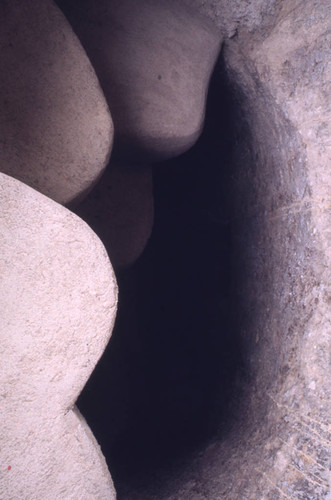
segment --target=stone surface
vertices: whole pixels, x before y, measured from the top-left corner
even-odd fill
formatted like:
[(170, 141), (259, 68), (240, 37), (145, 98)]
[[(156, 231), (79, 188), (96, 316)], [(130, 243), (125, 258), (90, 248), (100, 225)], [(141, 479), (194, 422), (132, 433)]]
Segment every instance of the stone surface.
[(151, 167), (133, 166), (111, 163), (97, 185), (89, 195), (76, 209), (76, 213), (87, 222), (103, 241), (115, 269), (129, 266), (141, 255), (150, 236), (153, 225), (153, 184)]
[(244, 2), (241, 0), (182, 0), (185, 4), (191, 8), (197, 9), (200, 13), (209, 18), (218, 28), (225, 38), (232, 38), (240, 31), (245, 30), (253, 35), (258, 32), (267, 34), (277, 21), (277, 17), (282, 7), (282, 1), (276, 0), (245, 0)]
[[(329, 229), (330, 190), (328, 145), (330, 117), (327, 98), (329, 91), (329, 60), (328, 21), (330, 2), (287, 0), (251, 0), (240, 2), (193, 0), (204, 11), (208, 11), (224, 34), (229, 37), (224, 46), (222, 65), (226, 85), (220, 86), (220, 92), (228, 88), (223, 107), (229, 106), (227, 126), (231, 128), (232, 160), (225, 185), (220, 186), (220, 193), (226, 193), (233, 258), (233, 299), (230, 310), (233, 315), (233, 327), (244, 354), (244, 367), (238, 377), (236, 397), (233, 401), (229, 420), (225, 420), (209, 443), (154, 475), (148, 470), (145, 478), (122, 484), (121, 500), (157, 500), (280, 499), (316, 500), (329, 498), (329, 413), (330, 254)], [(1, 425), (7, 440), (20, 426), (21, 414), (9, 415)], [(30, 489), (38, 483), (41, 463), (28, 465), (34, 469)], [(23, 460), (22, 444), (34, 434), (24, 433), (14, 459)], [(9, 474), (15, 470), (8, 451), (2, 473)], [(216, 144), (212, 153), (208, 158), (220, 162)], [(36, 245), (33, 262), (37, 265), (40, 248)], [(41, 460), (43, 473), (47, 474), (49, 462)], [(22, 484), (22, 469), (13, 484)], [(64, 480), (74, 471), (69, 467), (64, 472)], [(11, 307), (6, 286), (5, 305)], [(15, 196), (15, 206), (22, 195), (20, 191)], [(42, 294), (34, 303), (44, 303)], [(27, 381), (25, 394), (31, 394)], [(138, 351), (143, 364), (145, 354)], [(40, 217), (37, 224), (45, 230)], [(77, 272), (85, 263), (75, 266)], [(15, 370), (11, 380), (18, 378)], [(45, 498), (45, 487), (40, 497)], [(1, 387), (10, 385), (8, 380)]]
[(0, 155), (1, 171), (14, 177), (61, 203), (67, 203), (78, 197), (82, 197), (101, 174), (107, 163), (112, 145), (113, 127), (108, 108), (92, 66), (71, 27), (55, 4), (50, 0), (4, 0), (0, 7), (0, 145)]
[(157, 2), (153, 0), (134, 1), (130, 0), (111, 0), (95, 1), (58, 0), (58, 4), (64, 11), (77, 33), (93, 64), (110, 107), (116, 130), (115, 150), (122, 159), (158, 160), (178, 155), (190, 147), (195, 142), (201, 131), (203, 125), (206, 95), (210, 76), (220, 47), (221, 36), (210, 22), (196, 11), (185, 6), (180, 1), (168, 0)]
[[(228, 172), (226, 191), (233, 252), (233, 300), (231, 305), (234, 331), (242, 348), (244, 359), (243, 372), (238, 376), (236, 397), (232, 402), (231, 413), (208, 444), (161, 471), (138, 478), (130, 485), (122, 483), (122, 500), (198, 500), (277, 499), (318, 500), (330, 497), (330, 305), (330, 129), (330, 52), (329, 23), (330, 1), (256, 1), (241, 2), (236, 32), (229, 31), (230, 39), (225, 42), (222, 69), (226, 85), (220, 85), (220, 93), (226, 86), (229, 109), (227, 127), (231, 128), (232, 158)], [(213, 6), (221, 19), (223, 5), (235, 19), (237, 2), (200, 2), (201, 8)], [(220, 161), (216, 145), (213, 154), (215, 161)], [(274, 8), (274, 18), (270, 21), (270, 8)]]
[(111, 478), (101, 451), (89, 428), (74, 404), (109, 340), (116, 312), (117, 290), (115, 278), (105, 250), (100, 241), (85, 223), (66, 209), (22, 183), (4, 174), (0, 174), (0, 243), (1, 371), (0, 453), (1, 461), (0, 487), (2, 499), (9, 500), (23, 498), (32, 500), (51, 499), (115, 499), (115, 494)]

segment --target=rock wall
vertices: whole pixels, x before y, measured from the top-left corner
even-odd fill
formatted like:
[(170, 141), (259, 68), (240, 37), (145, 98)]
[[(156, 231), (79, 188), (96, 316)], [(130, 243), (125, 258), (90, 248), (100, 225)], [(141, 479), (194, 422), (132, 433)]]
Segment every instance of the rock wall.
[(110, 337), (116, 314), (117, 296), (116, 281), (107, 255), (101, 242), (85, 223), (68, 210), (24, 184), (4, 174), (0, 174), (0, 238), (1, 256), (0, 260), (1, 346), (1, 411), (0, 415), (1, 437), (1, 498), (6, 500), (47, 498), (53, 500), (61, 498), (115, 499), (115, 492), (105, 460), (91, 431), (75, 406), (75, 402), (99, 359)]
[[(185, 460), (172, 465), (149, 484), (126, 491), (122, 498), (174, 500), (233, 499), (315, 499), (328, 498), (330, 489), (329, 404), (329, 384), (328, 380), (330, 316), (329, 302), (330, 280), (330, 161), (327, 140), (330, 120), (329, 93), (329, 54), (328, 13), (331, 2), (247, 2), (236, 11), (235, 3), (219, 2), (198, 2), (200, 8), (214, 19), (229, 35), (223, 46), (223, 77), (232, 96), (229, 119), (232, 123), (233, 141), (232, 166), (228, 176), (228, 201), (233, 237), (233, 324), (240, 339), (244, 356), (244, 369), (237, 381), (237, 394), (232, 402), (231, 415), (209, 443)], [(222, 8), (238, 21), (235, 30), (223, 28)]]
[(52, 1), (25, 1), (2, 2), (0, 8), (1, 35), (0, 44), (1, 55), (0, 62), (1, 116), (0, 120), (1, 148), (0, 153), (1, 171), (20, 180), (60, 203), (65, 204), (82, 198), (99, 179), (109, 160), (113, 139), (113, 126), (108, 107), (91, 64), (67, 20)]
[[(329, 238), (330, 182), (328, 146), (330, 114), (329, 103), (329, 50), (328, 17), (330, 2), (289, 0), (234, 2), (185, 0), (186, 6), (208, 16), (218, 30), (219, 39), (224, 38), (220, 63), (223, 81), (221, 92), (226, 88), (231, 100), (226, 104), (233, 145), (231, 167), (222, 189), (230, 216), (232, 240), (232, 327), (240, 342), (244, 363), (236, 382), (229, 415), (206, 445), (156, 476), (151, 475), (137, 485), (121, 484), (121, 500), (281, 499), (327, 499), (330, 490), (329, 477), (328, 402), (330, 245)], [(17, 181), (1, 173), (1, 286), (3, 365), (1, 386), (3, 406), (1, 429), (1, 490), (4, 500), (18, 498), (114, 498), (115, 492), (103, 458), (85, 423), (73, 405), (106, 344), (114, 317), (116, 286), (104, 249), (84, 223), (58, 204)], [(21, 127), (19, 112), (12, 114), (7, 100), (3, 100), (3, 155), (1, 170), (7, 172), (58, 200), (57, 195), (39, 183), (49, 177), (36, 171), (34, 166), (47, 165), (44, 148), (29, 139), (31, 130)], [(142, 214), (133, 207), (124, 218), (137, 230), (137, 245), (130, 246), (135, 237), (114, 250), (120, 266), (129, 264), (140, 254), (148, 238), (153, 214), (149, 168), (146, 164), (146, 178), (140, 177), (128, 187)], [(81, 187), (65, 182), (59, 201), (67, 202), (90, 189), (103, 169), (111, 146), (111, 124), (107, 107), (86, 57), (69, 29), (77, 56), (82, 60), (93, 86), (92, 99), (99, 103), (106, 137), (98, 150), (101, 154), (91, 177)], [(109, 208), (114, 219), (124, 197), (121, 174), (116, 181), (120, 187)], [(61, 142), (54, 150), (59, 161), (50, 170), (59, 180), (64, 163)], [(93, 219), (92, 208), (103, 188), (86, 201), (87, 218)], [(5, 71), (1, 80), (4, 89), (11, 88), (6, 77)], [(75, 138), (72, 152), (82, 153)], [(9, 3), (0, 6), (5, 20)], [(2, 40), (7, 55), (9, 35)], [(23, 173), (34, 172), (31, 179), (22, 178)], [(63, 17), (56, 13), (63, 26), (68, 29)], [(134, 190), (141, 183), (145, 192)], [(40, 109), (43, 120), (47, 111)], [(36, 144), (31, 151), (23, 148)]]

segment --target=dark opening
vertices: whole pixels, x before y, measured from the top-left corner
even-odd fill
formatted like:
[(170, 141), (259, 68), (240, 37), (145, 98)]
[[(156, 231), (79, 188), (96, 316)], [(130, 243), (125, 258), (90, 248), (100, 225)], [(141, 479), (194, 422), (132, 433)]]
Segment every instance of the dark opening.
[(230, 221), (231, 202), (227, 192), (228, 179), (231, 174), (231, 153), (234, 141), (231, 119), (234, 104), (220, 61), (214, 72), (209, 91), (205, 126), (202, 136), (194, 147), (182, 156), (155, 166), (155, 221), (152, 236), (142, 257), (129, 269), (117, 273), (119, 288), (119, 306), (117, 320), (111, 341), (78, 401), (78, 405), (96, 437), (107, 460), (120, 500), (128, 485), (132, 488), (148, 481), (171, 463), (188, 457), (219, 432), (226, 421), (234, 394), (234, 381), (241, 368), (241, 348), (236, 332), (232, 288), (235, 265), (232, 258), (232, 229)]

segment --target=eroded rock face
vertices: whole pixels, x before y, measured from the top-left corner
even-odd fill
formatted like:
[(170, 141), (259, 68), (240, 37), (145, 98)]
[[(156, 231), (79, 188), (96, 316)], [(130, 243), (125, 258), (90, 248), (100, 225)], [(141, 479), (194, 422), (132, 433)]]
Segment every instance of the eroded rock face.
[[(151, 474), (149, 470), (134, 483), (124, 481), (120, 484), (122, 500), (155, 500), (276, 499), (284, 498), (313, 499), (327, 498), (329, 493), (328, 467), (330, 450), (328, 446), (329, 380), (329, 332), (330, 316), (328, 289), (330, 281), (329, 208), (329, 161), (326, 155), (330, 116), (327, 103), (329, 44), (327, 36), (329, 6), (323, 2), (291, 0), (287, 2), (256, 0), (228, 2), (195, 0), (202, 10), (207, 9), (217, 25), (229, 36), (224, 45), (223, 71), (232, 97), (231, 119), (234, 145), (226, 188), (221, 189), (228, 196), (229, 222), (232, 237), (233, 277), (232, 326), (244, 353), (244, 367), (238, 377), (230, 421), (221, 422), (220, 430), (207, 444), (178, 464), (173, 464), (163, 473)], [(12, 370), (0, 386), (6, 388), (16, 383), (17, 373), (22, 373), (24, 389), (17, 399), (24, 402), (26, 421), (22, 426), (23, 414), (13, 407), (5, 410), (2, 428), (9, 441), (4, 457), (7, 475), (14, 473), (15, 462), (20, 468), (16, 476), (1, 476), (10, 497), (16, 484), (23, 492), (22, 477), (28, 477), (32, 498), (37, 486), (41, 488), (39, 498), (50, 498), (49, 489), (58, 498), (85, 480), (81, 470), (61, 462), (54, 450), (48, 419), (34, 410), (35, 379), (39, 394), (44, 394), (44, 385), (38, 385), (36, 351), (45, 345), (48, 357), (57, 352), (56, 335), (69, 334), (77, 316), (86, 310), (85, 297), (78, 296), (60, 280), (55, 312), (45, 300), (43, 256), (39, 235), (44, 235), (57, 212), (52, 204), (50, 211), (43, 206), (30, 235), (31, 216), (22, 185), (10, 202), (15, 217), (5, 216), (5, 224), (1, 226), (6, 238), (4, 276), (5, 282), (3, 303), (6, 316), (16, 318), (34, 315), (37, 321), (28, 327), (44, 336), (42, 343), (31, 334), (24, 346), (16, 334), (27, 327), (19, 322), (7, 326), (3, 334), (3, 345), (13, 358)], [(70, 238), (62, 240), (54, 229), (56, 248), (45, 245), (47, 260), (55, 259), (72, 280), (80, 280), (83, 290), (89, 268), (84, 260), (67, 261), (62, 256), (78, 243), (72, 236), (76, 231), (70, 226)], [(84, 357), (84, 347), (78, 357), (67, 348), (58, 354), (64, 368), (54, 381), (66, 388), (74, 386), (77, 394), (80, 384), (61, 377), (68, 367), (67, 356), (73, 357), (75, 367)], [(23, 460), (35, 449), (35, 421), (40, 431), (38, 438), (47, 446), (52, 458), (29, 463)], [(51, 401), (61, 411), (62, 419), (53, 418), (53, 427), (60, 436), (65, 434), (65, 412), (76, 398), (71, 394), (68, 401)], [(92, 470), (84, 475), (91, 480), (86, 498), (94, 498), (103, 480)], [(68, 315), (68, 303), (80, 301), (65, 321), (65, 328), (58, 330), (59, 305)], [(93, 3), (85, 2), (82, 11), (70, 11), (82, 27), (89, 23), (85, 14)], [(19, 249), (18, 271), (8, 276), (8, 264), (13, 258), (12, 246)], [(87, 33), (93, 29), (104, 4), (94, 3)], [(155, 150), (148, 136), (141, 149), (132, 146), (132, 153)], [(52, 478), (63, 477), (67, 482), (60, 494)], [(16, 282), (30, 284), (19, 291), (24, 300), (17, 301)], [(26, 243), (22, 249), (16, 230), (21, 227)], [(50, 327), (45, 321), (53, 311), (56, 319)], [(223, 7), (232, 23), (220, 20)], [(135, 45), (132, 39), (129, 53), (136, 59)], [(123, 84), (118, 101), (128, 91)], [(22, 445), (29, 442), (27, 454), (22, 453)], [(66, 418), (77, 420), (74, 413), (69, 411)], [(84, 268), (84, 278), (75, 275)], [(68, 450), (75, 450), (69, 438)], [(31, 255), (24, 252), (32, 244)], [(61, 250), (61, 259), (56, 255), (57, 247)], [(39, 278), (36, 288), (29, 286)], [(28, 303), (27, 312), (21, 309)], [(218, 162), (216, 146), (214, 158)], [(32, 268), (27, 262), (31, 256)]]
[(1, 34), (0, 39), (0, 155), (1, 171), (20, 180), (60, 203), (66, 203), (83, 196), (100, 175), (108, 161), (112, 145), (113, 127), (109, 111), (93, 69), (75, 34), (61, 12), (51, 0), (14, 0), (1, 2), (0, 11)]
[(110, 475), (100, 449), (88, 426), (74, 404), (109, 340), (116, 312), (117, 290), (115, 278), (105, 250), (100, 241), (82, 220), (61, 206), (20, 182), (0, 173), (0, 244), (1, 362), (1, 408), (0, 417), (1, 439), (1, 472), (0, 481), (1, 497), (9, 500), (20, 498), (56, 500), (60, 498), (115, 499), (115, 494)]
[(88, 223), (103, 241), (115, 269), (130, 266), (141, 255), (150, 236), (153, 225), (153, 191), (152, 168), (148, 167), (111, 163), (99, 183), (82, 203), (76, 209), (76, 213)]
[(170, 0), (157, 2), (148, 0), (138, 2), (130, 0), (78, 1), (58, 0), (58, 4), (71, 22), (93, 64), (110, 107), (116, 130), (115, 150), (122, 157), (132, 161), (165, 159), (182, 153), (195, 142), (203, 126), (205, 103), (209, 80), (220, 46), (221, 35), (211, 22), (199, 15), (197, 11), (185, 7), (182, 2)]
[[(238, 378), (229, 421), (223, 421), (218, 432), (206, 446), (164, 469), (153, 482), (151, 476), (139, 477), (134, 485), (121, 484), (124, 500), (158, 500), (273, 499), (329, 499), (330, 485), (329, 467), (330, 461), (329, 431), (330, 399), (329, 369), (330, 355), (330, 219), (329, 96), (329, 77), (330, 43), (328, 31), (330, 3), (313, 1), (265, 2), (251, 0), (245, 3), (249, 10), (237, 26), (237, 34), (225, 42), (222, 71), (232, 98), (229, 124), (233, 127), (233, 148), (227, 183), (233, 258), (233, 327), (244, 356), (243, 372)], [(229, 7), (229, 2), (197, 2), (214, 6), (221, 17), (223, 5)], [(275, 15), (271, 23), (262, 14), (272, 3)], [(214, 153), (217, 162), (217, 148)]]

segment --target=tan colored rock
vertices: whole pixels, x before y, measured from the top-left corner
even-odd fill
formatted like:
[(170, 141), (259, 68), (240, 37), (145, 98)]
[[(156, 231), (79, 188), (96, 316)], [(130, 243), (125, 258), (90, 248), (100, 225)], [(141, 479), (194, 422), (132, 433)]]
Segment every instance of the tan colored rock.
[(109, 254), (112, 264), (116, 268), (122, 268), (131, 265), (142, 253), (151, 234), (154, 214), (153, 201), (153, 189), (152, 168), (148, 167), (117, 164), (111, 163), (98, 184), (85, 200), (77, 207), (76, 212), (89, 224), (102, 240)]
[(93, 69), (75, 34), (61, 12), (51, 0), (4, 0), (0, 6), (0, 161), (2, 171), (20, 180), (60, 203), (67, 203), (84, 194), (101, 174), (107, 163), (112, 145), (113, 127), (109, 111)]
[(209, 80), (220, 46), (221, 36), (211, 22), (179, 1), (169, 0), (158, 1), (152, 0), (105, 0), (99, 1), (57, 0), (72, 24), (92, 62), (110, 107), (116, 130), (115, 150), (121, 157), (135, 161), (139, 158), (146, 160), (157, 160), (176, 156), (192, 146), (200, 134), (204, 122), (205, 103)]
[(1, 314), (0, 337), (1, 350), (0, 393), (1, 406), (0, 419), (0, 447), (1, 465), (0, 484), (1, 498), (8, 500), (27, 499), (32, 500), (57, 499), (111, 500), (116, 497), (109, 472), (97, 442), (74, 404), (109, 340), (116, 312), (117, 290), (115, 278), (105, 250), (100, 241), (84, 222), (66, 209), (13, 178), (0, 173), (0, 300)]

